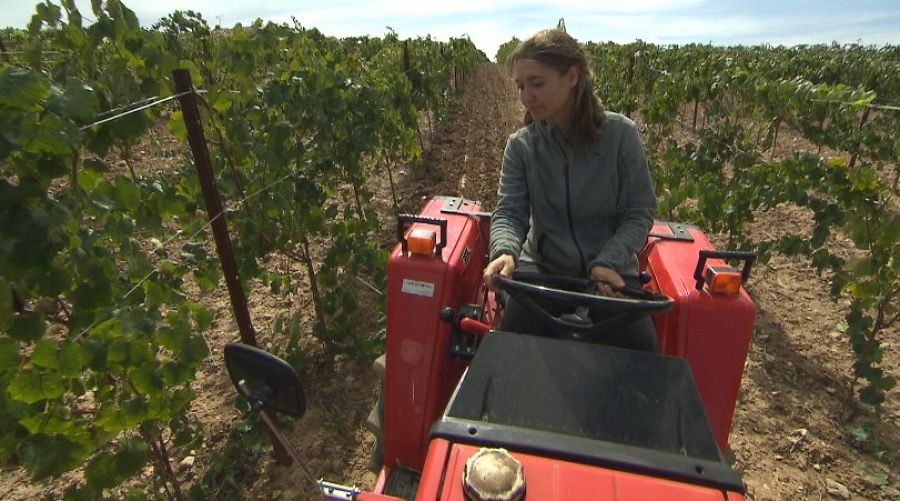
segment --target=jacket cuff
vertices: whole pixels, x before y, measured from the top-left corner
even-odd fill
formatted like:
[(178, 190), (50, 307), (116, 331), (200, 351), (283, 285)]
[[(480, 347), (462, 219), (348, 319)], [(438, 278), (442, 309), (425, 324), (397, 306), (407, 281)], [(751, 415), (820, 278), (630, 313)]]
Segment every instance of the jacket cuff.
[(588, 263), (586, 272), (589, 277), (591, 272), (594, 267), (599, 266), (609, 268), (615, 271), (620, 274), (622, 273), (621, 268), (613, 263), (609, 260), (599, 257), (592, 260)]
[(506, 254), (512, 256), (513, 259), (516, 266), (518, 265), (518, 254), (510, 249), (497, 249), (492, 252), (490, 256), (490, 262), (498, 258), (502, 255)]

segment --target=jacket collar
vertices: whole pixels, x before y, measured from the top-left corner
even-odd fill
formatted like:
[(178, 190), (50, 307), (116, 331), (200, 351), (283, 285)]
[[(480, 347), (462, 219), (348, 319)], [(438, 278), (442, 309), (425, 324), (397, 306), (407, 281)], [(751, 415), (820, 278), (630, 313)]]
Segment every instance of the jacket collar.
[(561, 130), (555, 125), (543, 120), (538, 121), (534, 121), (533, 124), (540, 135), (544, 140), (555, 143), (562, 148), (565, 143), (563, 139)]
[[(563, 138), (561, 129), (555, 125), (543, 120), (536, 121), (531, 124), (542, 139), (555, 145), (561, 149), (565, 149), (565, 142)], [(573, 155), (600, 156), (600, 151), (599, 144), (593, 144), (589, 145), (582, 145), (578, 147), (573, 147)]]

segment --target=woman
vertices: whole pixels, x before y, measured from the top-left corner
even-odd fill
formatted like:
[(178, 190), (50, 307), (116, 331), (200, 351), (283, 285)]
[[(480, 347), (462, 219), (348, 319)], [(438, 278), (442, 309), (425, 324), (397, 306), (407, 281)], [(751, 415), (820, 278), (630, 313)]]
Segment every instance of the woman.
[[(539, 32), (519, 45), (510, 58), (520, 99), (526, 109), (525, 126), (509, 137), (504, 154), (496, 209), (491, 222), (491, 260), (484, 272), (486, 282), (490, 284), (494, 275), (509, 277), (515, 269), (577, 277), (589, 277), (597, 282), (597, 293), (608, 295), (626, 285), (639, 286), (636, 254), (645, 242), (656, 208), (656, 201), (645, 156), (635, 124), (625, 116), (604, 111), (593, 91), (593, 77), (588, 68), (587, 58), (576, 41), (563, 30), (553, 29)], [(652, 324), (647, 317), (607, 333), (609, 344), (656, 352), (658, 344)], [(509, 300), (500, 328), (506, 330), (539, 334), (542, 330), (538, 318), (514, 300)]]

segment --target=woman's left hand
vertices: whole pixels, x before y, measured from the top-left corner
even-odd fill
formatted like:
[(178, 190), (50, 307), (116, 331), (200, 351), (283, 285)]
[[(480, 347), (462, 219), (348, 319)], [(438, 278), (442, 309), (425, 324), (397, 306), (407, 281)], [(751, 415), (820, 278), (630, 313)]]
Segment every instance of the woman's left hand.
[(603, 295), (612, 295), (614, 291), (624, 288), (625, 284), (621, 276), (614, 270), (610, 268), (601, 266), (596, 266), (591, 269), (590, 278), (596, 282), (596, 292)]

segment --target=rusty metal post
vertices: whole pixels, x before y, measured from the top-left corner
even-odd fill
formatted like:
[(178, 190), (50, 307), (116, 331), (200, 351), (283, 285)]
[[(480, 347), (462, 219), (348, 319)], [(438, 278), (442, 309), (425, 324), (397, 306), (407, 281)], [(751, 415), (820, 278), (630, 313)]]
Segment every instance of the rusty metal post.
[[(198, 174), (208, 215), (210, 220), (216, 247), (235, 318), (239, 329), (242, 343), (257, 347), (255, 331), (252, 325), (246, 298), (238, 273), (232, 245), (228, 232), (224, 212), (216, 185), (208, 148), (205, 138), (191, 78), (188, 69), (176, 69), (173, 73), (177, 93), (182, 94), (179, 99), (190, 145)], [(288, 465), (292, 464), (292, 458), (270, 430), (269, 434), (273, 445), (276, 460), (279, 464)]]
[(255, 334), (250, 317), (244, 291), (237, 272), (237, 268), (232, 245), (228, 231), (219, 193), (216, 186), (209, 153), (196, 100), (189, 71), (185, 69), (177, 69), (173, 72), (177, 93), (186, 93), (179, 98), (187, 133), (202, 191), (225, 281), (242, 342), (252, 346), (257, 346)]

